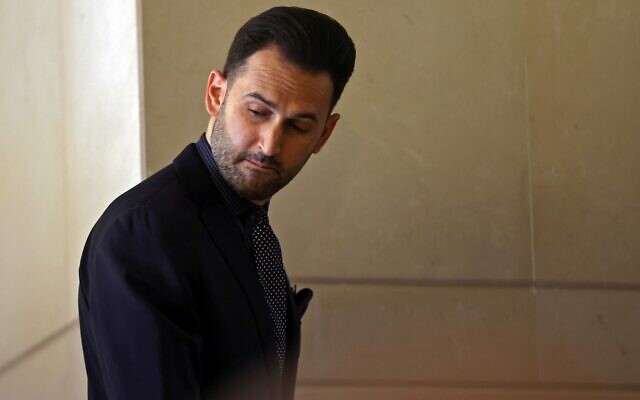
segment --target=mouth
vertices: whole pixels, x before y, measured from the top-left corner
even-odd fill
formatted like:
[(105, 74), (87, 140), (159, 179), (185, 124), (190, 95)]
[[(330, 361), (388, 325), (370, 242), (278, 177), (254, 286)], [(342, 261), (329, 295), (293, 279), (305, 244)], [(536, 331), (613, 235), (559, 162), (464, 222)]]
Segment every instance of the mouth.
[(266, 171), (270, 170), (274, 172), (278, 172), (276, 168), (268, 164), (263, 163), (253, 160), (245, 158), (244, 160), (252, 166), (260, 170), (262, 170)]

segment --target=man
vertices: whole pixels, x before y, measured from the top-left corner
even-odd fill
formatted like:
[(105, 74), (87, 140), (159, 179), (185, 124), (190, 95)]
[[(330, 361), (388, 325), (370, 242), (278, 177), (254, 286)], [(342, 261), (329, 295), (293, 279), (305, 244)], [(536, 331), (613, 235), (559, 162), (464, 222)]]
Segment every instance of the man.
[(304, 8), (275, 7), (249, 20), (237, 33), (230, 48), (224, 71), (212, 70), (207, 83), (205, 105), (211, 117), (207, 131), (196, 144), (191, 144), (168, 166), (119, 197), (107, 209), (90, 232), (80, 264), (79, 307), (81, 334), (88, 379), (89, 399), (208, 399), (212, 398), (293, 399), (300, 343), (300, 321), (312, 293), (308, 289), (293, 293), (282, 264), (279, 244), (269, 225), (267, 211), (271, 197), (293, 179), (311, 155), (320, 151), (331, 135), (340, 115), (331, 112), (352, 72), (356, 51), (345, 29), (328, 16)]

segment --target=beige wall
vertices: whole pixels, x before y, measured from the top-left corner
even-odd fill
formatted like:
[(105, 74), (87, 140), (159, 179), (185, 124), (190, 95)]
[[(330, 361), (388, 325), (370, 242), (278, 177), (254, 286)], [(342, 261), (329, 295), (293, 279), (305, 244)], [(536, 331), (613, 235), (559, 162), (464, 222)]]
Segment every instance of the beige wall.
[[(337, 109), (344, 115), (325, 151), (312, 159), (301, 176), (274, 200), (272, 220), (282, 241), (288, 273), (298, 285), (311, 286), (317, 292), (304, 323), (299, 398), (570, 399), (640, 398), (640, 185), (637, 177), (640, 159), (640, 1), (624, 0), (451, 0), (387, 2), (361, 1), (298, 1), (294, 4), (318, 8), (344, 23), (359, 48), (356, 70)], [(221, 67), (232, 36), (243, 21), (266, 7), (263, 1), (172, 1), (143, 2), (143, 15), (148, 168), (151, 173), (164, 165), (206, 128), (207, 116), (201, 101), (208, 70)]]
[(87, 397), (77, 321), (77, 272), (81, 249), (91, 227), (103, 209), (114, 196), (140, 180), (142, 168), (140, 101), (136, 4), (128, 1), (111, 1), (101, 4), (77, 0), (39, 1), (21, 1), (1, 0), (0, 5), (0, 133), (3, 145), (0, 149), (1, 182), (0, 275), (0, 393), (1, 399), (66, 399)]

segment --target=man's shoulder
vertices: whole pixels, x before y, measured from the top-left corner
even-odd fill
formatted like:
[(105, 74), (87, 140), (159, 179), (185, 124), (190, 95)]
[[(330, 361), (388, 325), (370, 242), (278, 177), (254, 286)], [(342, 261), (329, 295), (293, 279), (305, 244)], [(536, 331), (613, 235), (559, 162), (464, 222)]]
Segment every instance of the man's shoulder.
[(197, 228), (202, 225), (201, 213), (203, 208), (221, 201), (219, 194), (194, 144), (190, 144), (180, 153), (173, 162), (117, 197), (105, 210), (92, 229), (89, 240), (100, 243), (106, 237), (118, 236), (123, 240), (132, 235), (145, 236), (151, 234), (157, 236), (186, 239), (200, 232)]
[[(195, 145), (191, 144), (184, 149), (173, 162), (153, 174), (120, 195), (108, 206), (100, 218), (97, 225), (104, 221), (110, 221), (134, 209), (143, 208), (153, 211), (161, 211), (165, 209), (174, 210), (184, 205), (190, 196), (186, 193), (189, 189), (187, 183), (192, 175), (199, 175), (204, 168), (195, 150)], [(185, 162), (190, 164), (188, 168), (180, 168)]]
[(131, 209), (142, 207), (161, 207), (168, 197), (181, 196), (178, 183), (178, 175), (172, 165), (168, 165), (162, 169), (137, 184), (117, 197), (107, 208), (101, 218), (111, 219), (115, 218)]
[(145, 214), (169, 223), (169, 219), (176, 217), (178, 213), (187, 212), (195, 206), (189, 200), (179, 182), (179, 176), (174, 166), (170, 164), (142, 181), (119, 196), (109, 204), (94, 226), (93, 231), (98, 234), (105, 232), (118, 220), (124, 222), (135, 217), (136, 215)]

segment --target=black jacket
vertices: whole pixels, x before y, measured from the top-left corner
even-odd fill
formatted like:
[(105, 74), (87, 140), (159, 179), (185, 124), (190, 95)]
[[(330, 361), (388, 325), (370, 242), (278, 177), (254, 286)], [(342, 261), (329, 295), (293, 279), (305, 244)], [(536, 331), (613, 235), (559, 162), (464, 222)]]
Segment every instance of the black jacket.
[(91, 231), (83, 252), (80, 268), (79, 309), (82, 342), (88, 379), (89, 399), (167, 399), (293, 399), (300, 344), (300, 320), (312, 293), (307, 289), (289, 295), (289, 349), (283, 378), (280, 374), (275, 353), (275, 333), (250, 251), (233, 216), (226, 207), (195, 147), (192, 143), (171, 164), (117, 198), (107, 209)]

